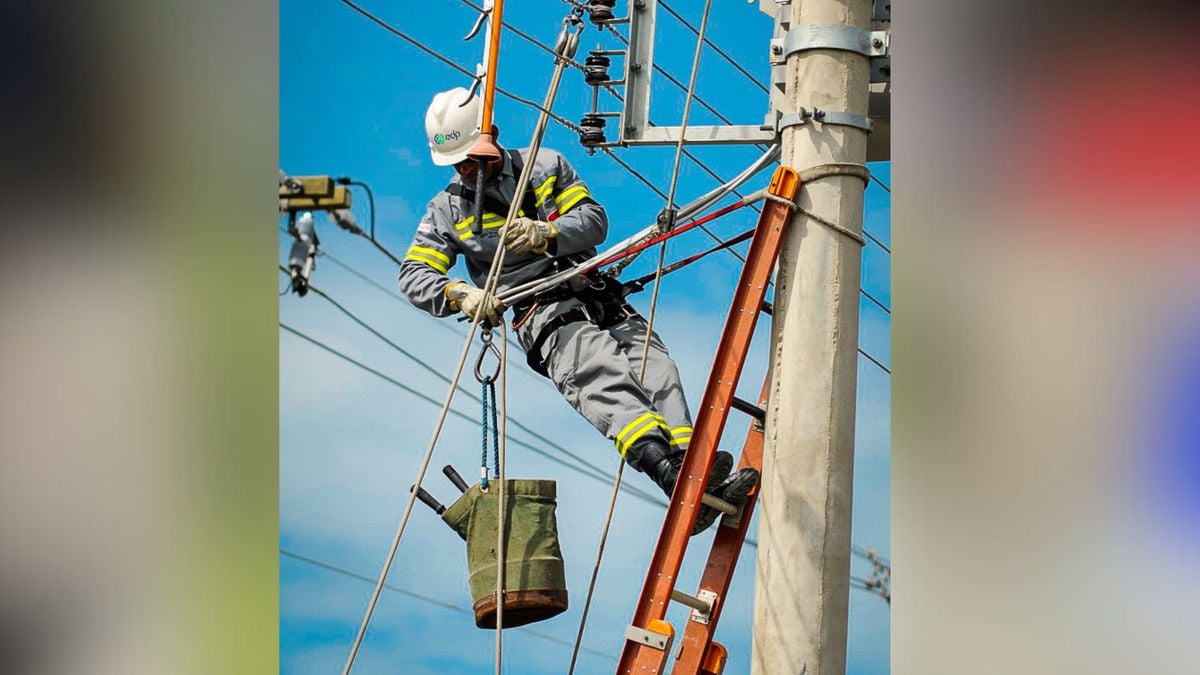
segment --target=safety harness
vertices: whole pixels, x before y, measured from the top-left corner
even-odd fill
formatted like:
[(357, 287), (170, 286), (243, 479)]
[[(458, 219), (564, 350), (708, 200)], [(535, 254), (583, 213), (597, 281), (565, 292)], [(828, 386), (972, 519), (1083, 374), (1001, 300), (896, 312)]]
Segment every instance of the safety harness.
[[(626, 294), (621, 283), (614, 278), (594, 272), (579, 277), (531, 297), (514, 307), (514, 330), (528, 320), (539, 307), (570, 298), (577, 298), (583, 305), (554, 316), (539, 330), (526, 354), (528, 365), (537, 373), (548, 376), (544, 361), (540, 356), (542, 347), (558, 329), (576, 322), (591, 322), (604, 329), (621, 322), (637, 313), (624, 299)], [(460, 182), (452, 182), (443, 190), (448, 194), (462, 198), (472, 204), (475, 199), (475, 191)], [(521, 199), (520, 214), (529, 217), (537, 217), (536, 198), (532, 189), (528, 187)], [(511, 205), (500, 198), (485, 194), (483, 200), (486, 210), (495, 213), (507, 213)], [(555, 259), (554, 273), (573, 267), (586, 259), (587, 255), (573, 255)], [(507, 150), (515, 174), (519, 175), (523, 168), (523, 161), (517, 150)], [(481, 232), (481, 223), (472, 222), (472, 231)]]
[[(519, 215), (532, 218), (537, 218), (536, 198), (532, 186), (528, 186), (521, 201)], [(452, 182), (443, 190), (448, 194), (462, 198), (469, 203), (474, 203), (476, 196), (475, 191), (461, 182)], [(500, 198), (485, 194), (483, 200), (486, 211), (498, 214), (507, 214), (511, 205)], [(515, 175), (520, 175), (523, 169), (523, 162), (518, 151), (510, 149), (508, 153)], [(472, 231), (476, 234), (482, 234), (482, 223), (474, 220), (471, 225)]]
[(601, 329), (606, 329), (637, 315), (636, 311), (625, 299), (623, 284), (614, 278), (594, 272), (537, 295), (514, 307), (514, 329), (518, 327), (531, 318), (540, 306), (574, 297), (583, 305), (569, 309), (552, 317), (539, 329), (526, 353), (527, 362), (531, 369), (544, 376), (548, 376), (545, 361), (541, 356), (543, 346), (556, 331), (568, 325), (579, 322), (591, 322)]

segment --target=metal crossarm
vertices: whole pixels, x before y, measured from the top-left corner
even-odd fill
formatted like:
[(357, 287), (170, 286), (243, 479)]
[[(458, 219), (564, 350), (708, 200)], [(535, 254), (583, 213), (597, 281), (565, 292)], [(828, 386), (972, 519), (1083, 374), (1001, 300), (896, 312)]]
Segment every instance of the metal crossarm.
[[(800, 182), (799, 174), (790, 167), (778, 167), (767, 191), (782, 199), (765, 202), (733, 300), (698, 414), (691, 440), (633, 618), (630, 634), (675, 632), (664, 620), (705, 487), (705, 482), (722, 435), (750, 346), (768, 284), (780, 250), (784, 231), (791, 218), (789, 203), (794, 201)], [(620, 675), (662, 674), (670, 653), (645, 640), (627, 639), (616, 672)], [(719, 593), (708, 616), (718, 613), (722, 599)], [(739, 530), (749, 521), (742, 515)]]

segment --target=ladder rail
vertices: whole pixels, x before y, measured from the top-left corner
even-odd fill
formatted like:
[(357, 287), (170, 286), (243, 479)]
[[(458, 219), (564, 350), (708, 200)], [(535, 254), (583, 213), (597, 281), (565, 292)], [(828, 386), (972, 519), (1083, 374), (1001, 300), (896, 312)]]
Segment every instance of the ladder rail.
[[(764, 205), (730, 309), (684, 461), (634, 615), (632, 626), (637, 629), (647, 629), (664, 619), (701, 500), (707, 476), (731, 408), (738, 381), (747, 356), (767, 286), (782, 244), (783, 232), (791, 219), (789, 203), (793, 201), (800, 184), (799, 174), (793, 169), (780, 166), (773, 175), (768, 191), (786, 201), (770, 200)], [(669, 653), (644, 643), (626, 640), (616, 672), (620, 675), (638, 675), (663, 672)]]
[[(751, 521), (761, 486), (757, 485), (749, 493), (742, 509), (738, 527), (720, 527), (714, 539), (699, 586), (699, 591), (708, 591), (716, 594), (717, 600), (709, 612), (706, 622), (688, 621), (681, 642), (681, 651), (672, 671), (672, 675), (707, 675), (710, 671), (704, 669), (721, 613)], [(738, 468), (753, 468), (762, 471), (765, 434), (763, 421), (752, 420), (744, 443)], [(766, 406), (770, 379), (766, 379), (759, 400), (759, 407)]]

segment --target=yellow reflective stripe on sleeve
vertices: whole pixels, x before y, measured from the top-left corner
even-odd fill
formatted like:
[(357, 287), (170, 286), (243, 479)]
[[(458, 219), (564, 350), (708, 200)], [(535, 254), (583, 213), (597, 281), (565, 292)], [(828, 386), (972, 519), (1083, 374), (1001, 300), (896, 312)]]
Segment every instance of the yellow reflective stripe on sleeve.
[(626, 455), (627, 450), (646, 433), (655, 428), (667, 429), (665, 418), (653, 412), (647, 412), (627, 424), (617, 435), (615, 443), (622, 457)]
[(534, 188), (535, 201), (535, 205), (540, 207), (552, 193), (554, 185), (558, 177), (552, 174), (540, 185)]
[[(493, 229), (499, 227), (503, 224), (505, 217), (491, 212), (485, 212), (483, 215), (483, 225), (484, 229)], [(471, 226), (474, 221), (474, 216), (468, 216), (466, 219), (455, 224), (455, 228), (460, 234), (471, 233)]]
[(685, 426), (679, 427), (670, 430), (671, 440), (671, 445), (676, 446), (687, 445), (691, 438), (693, 430), (692, 427)]
[(448, 273), (450, 264), (449, 257), (434, 249), (414, 245), (409, 250), (404, 259), (424, 263), (442, 274)]
[(451, 261), (450, 257), (442, 252), (432, 248), (416, 245), (412, 245), (409, 250), (409, 253), (422, 253), (442, 261), (446, 266), (450, 265)]
[(565, 190), (555, 198), (556, 207), (560, 215), (564, 214), (581, 200), (589, 196), (588, 190), (582, 185), (576, 185)]

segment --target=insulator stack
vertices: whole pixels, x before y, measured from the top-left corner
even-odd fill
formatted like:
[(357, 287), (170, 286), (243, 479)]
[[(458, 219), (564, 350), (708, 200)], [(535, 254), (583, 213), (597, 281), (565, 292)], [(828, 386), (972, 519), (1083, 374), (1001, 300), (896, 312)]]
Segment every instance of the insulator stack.
[(592, 53), (586, 58), (584, 66), (585, 77), (585, 81), (588, 85), (597, 86), (610, 80), (608, 69), (611, 65), (611, 59), (605, 56)]
[(594, 147), (606, 142), (605, 130), (606, 121), (602, 116), (593, 113), (589, 113), (584, 115), (580, 123), (580, 143), (585, 147)]
[(616, 4), (616, 0), (589, 0), (587, 7), (591, 22), (596, 25), (613, 20), (614, 18), (613, 10)]

